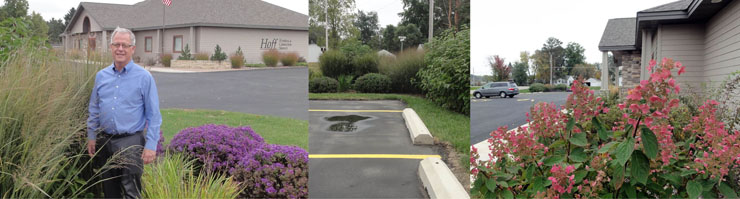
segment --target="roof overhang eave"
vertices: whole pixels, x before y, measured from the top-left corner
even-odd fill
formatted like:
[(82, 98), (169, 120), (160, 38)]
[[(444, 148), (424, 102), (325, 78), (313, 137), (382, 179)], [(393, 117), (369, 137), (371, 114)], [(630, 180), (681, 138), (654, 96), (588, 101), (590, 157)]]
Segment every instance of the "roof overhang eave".
[(603, 52), (608, 51), (625, 51), (638, 50), (638, 48), (634, 45), (618, 45), (616, 46), (599, 46), (599, 50)]
[[(165, 28), (176, 28), (199, 27), (216, 27), (239, 28), (262, 29), (292, 30), (298, 30), (302, 31), (303, 30), (308, 31), (308, 27), (290, 26), (281, 26), (259, 25), (253, 25), (231, 24), (227, 24), (205, 23), (189, 23), (187, 24), (166, 25)], [(147, 27), (141, 27), (131, 28), (132, 32), (133, 31), (158, 30), (163, 28), (163, 26), (149, 26)], [(114, 30), (116, 27), (105, 27), (104, 30)]]

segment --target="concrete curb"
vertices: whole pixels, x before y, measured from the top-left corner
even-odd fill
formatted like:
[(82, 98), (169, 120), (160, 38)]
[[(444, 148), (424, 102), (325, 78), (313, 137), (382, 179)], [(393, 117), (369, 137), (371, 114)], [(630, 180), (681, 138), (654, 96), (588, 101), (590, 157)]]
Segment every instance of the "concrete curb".
[(430, 157), (422, 160), (419, 167), (418, 174), (421, 179), (423, 185), (430, 198), (434, 199), (439, 198), (445, 198), (468, 199), (470, 198), (469, 194), (465, 190), (460, 182), (456, 178), (452, 172), (442, 160), (438, 158)]
[(423, 122), (413, 109), (409, 108), (405, 108), (402, 113), (406, 125), (409, 131), (412, 142), (415, 145), (430, 145), (434, 144), (434, 140), (431, 134)]

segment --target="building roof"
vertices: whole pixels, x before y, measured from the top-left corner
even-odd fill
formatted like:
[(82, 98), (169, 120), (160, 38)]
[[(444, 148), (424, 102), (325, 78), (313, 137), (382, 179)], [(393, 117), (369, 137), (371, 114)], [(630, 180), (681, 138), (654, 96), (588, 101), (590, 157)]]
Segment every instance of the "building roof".
[(658, 6), (640, 11), (641, 12), (655, 12), (674, 11), (679, 11), (688, 9), (689, 6), (693, 0), (679, 0), (677, 1)]
[(636, 50), (636, 18), (618, 18), (616, 19), (611, 19), (609, 20), (601, 38), (599, 45), (599, 50), (605, 51), (608, 50)]
[[(171, 6), (165, 8), (160, 0), (147, 0), (131, 5), (85, 2), (81, 2), (72, 21), (76, 21), (80, 12), (85, 9), (89, 14), (103, 29), (110, 30), (114, 29), (118, 26), (138, 30), (160, 29), (163, 24), (163, 11), (165, 15), (164, 25), (170, 28), (178, 27), (201, 26), (234, 27), (277, 29), (300, 30), (308, 30), (308, 16), (294, 11), (259, 0), (182, 0), (172, 1)], [(67, 29), (71, 28), (72, 24)]]

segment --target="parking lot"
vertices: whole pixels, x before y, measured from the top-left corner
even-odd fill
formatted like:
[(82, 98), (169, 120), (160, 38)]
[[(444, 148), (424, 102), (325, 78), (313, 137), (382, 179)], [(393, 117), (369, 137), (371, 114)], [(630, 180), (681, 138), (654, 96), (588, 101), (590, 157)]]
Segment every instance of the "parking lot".
[(176, 73), (152, 72), (158, 87), (161, 108), (202, 109), (224, 110), (229, 111), (292, 118), (302, 120), (307, 120), (308, 96), (307, 86), (308, 82), (308, 70), (304, 67), (299, 68), (267, 69), (218, 72), (188, 73)]
[(398, 101), (331, 101), (317, 100), (309, 102), (310, 109), (309, 116), (309, 138), (310, 160), (309, 195), (313, 198), (422, 198), (427, 197), (417, 173), (420, 161), (426, 157), (439, 155), (431, 146), (414, 146), (411, 142), (408, 131), (401, 113), (405, 105)]
[(496, 97), (476, 99), (471, 97), (471, 133), (470, 140), (471, 145), (484, 141), (490, 137), (490, 133), (501, 126), (507, 125), (510, 130), (526, 123), (526, 114), (534, 104), (541, 102), (552, 102), (559, 106), (564, 105), (570, 92), (546, 92), (544, 93), (524, 93), (517, 95), (513, 98), (502, 98)]

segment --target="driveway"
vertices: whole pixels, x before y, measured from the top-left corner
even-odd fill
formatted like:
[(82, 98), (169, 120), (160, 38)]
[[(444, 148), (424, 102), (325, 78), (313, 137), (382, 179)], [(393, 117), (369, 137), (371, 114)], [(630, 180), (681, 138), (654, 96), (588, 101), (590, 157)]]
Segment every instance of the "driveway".
[(534, 104), (541, 102), (554, 102), (558, 107), (564, 105), (570, 92), (547, 92), (545, 93), (525, 93), (517, 95), (513, 98), (502, 98), (496, 97), (476, 99), (471, 97), (471, 130), (470, 141), (471, 145), (481, 142), (489, 138), (491, 132), (502, 126), (507, 125), (509, 129), (513, 129), (521, 125), (526, 124), (526, 114)]
[(309, 139), (310, 156), (309, 167), (310, 171), (309, 186), (310, 198), (422, 198), (426, 197), (424, 190), (417, 172), (421, 159), (409, 156), (433, 156), (439, 154), (430, 146), (413, 146), (400, 111), (406, 106), (398, 101), (328, 101), (318, 100), (309, 102), (311, 110), (310, 114)]
[(304, 120), (308, 120), (308, 93), (307, 89), (308, 81), (308, 69), (304, 67), (298, 68), (268, 69), (220, 72), (188, 73), (174, 73), (152, 72), (158, 87), (161, 108), (206, 109), (223, 110), (237, 112), (284, 117)]

